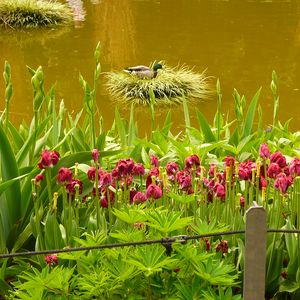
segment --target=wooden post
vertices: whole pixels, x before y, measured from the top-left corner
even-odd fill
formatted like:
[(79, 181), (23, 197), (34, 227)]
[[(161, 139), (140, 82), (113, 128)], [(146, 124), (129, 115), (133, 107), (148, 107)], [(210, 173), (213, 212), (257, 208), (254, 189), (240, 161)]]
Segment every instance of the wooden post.
[(254, 206), (248, 209), (246, 213), (246, 222), (245, 245), (245, 250), (244, 281), (243, 292), (244, 300), (265, 300), (265, 284), (266, 262), (266, 238), (267, 234), (266, 219), (266, 212), (262, 206), (258, 206), (256, 202), (254, 202)]

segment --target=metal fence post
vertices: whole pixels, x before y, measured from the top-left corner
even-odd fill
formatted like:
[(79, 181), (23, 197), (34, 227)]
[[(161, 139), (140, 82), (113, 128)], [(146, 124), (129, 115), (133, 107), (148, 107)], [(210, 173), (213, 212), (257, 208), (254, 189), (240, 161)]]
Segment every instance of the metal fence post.
[(261, 300), (265, 299), (265, 284), (266, 262), (266, 238), (267, 234), (266, 219), (266, 212), (262, 206), (258, 206), (256, 202), (254, 202), (254, 206), (248, 209), (246, 213), (246, 221), (245, 244), (245, 250), (244, 281), (243, 294), (245, 300)]

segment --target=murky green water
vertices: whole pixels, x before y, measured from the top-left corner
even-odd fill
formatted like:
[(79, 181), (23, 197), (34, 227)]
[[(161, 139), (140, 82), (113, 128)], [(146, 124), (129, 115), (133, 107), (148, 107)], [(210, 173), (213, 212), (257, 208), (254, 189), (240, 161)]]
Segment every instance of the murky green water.
[[(293, 129), (300, 129), (300, 1), (242, 1), (238, 0), (218, 1), (184, 0), (69, 0), (76, 13), (76, 20), (73, 27), (47, 30), (19, 31), (15, 30), (0, 30), (0, 65), (3, 66), (5, 59), (11, 63), (13, 75), (14, 93), (12, 105), (12, 118), (16, 123), (24, 119), (29, 120), (32, 116), (32, 93), (29, 74), (26, 69), (26, 65), (36, 68), (41, 64), (45, 70), (47, 87), (56, 82), (57, 99), (63, 98), (68, 109), (75, 112), (82, 108), (83, 94), (78, 81), (79, 71), (91, 81), (94, 67), (93, 52), (98, 40), (102, 45), (102, 67), (104, 72), (121, 69), (127, 66), (139, 64), (148, 64), (155, 60), (165, 60), (170, 66), (185, 63), (199, 72), (207, 68), (207, 74), (220, 79), (223, 92), (223, 112), (231, 111), (233, 107), (232, 89), (237, 88), (239, 92), (245, 94), (249, 100), (259, 87), (263, 87), (261, 99), (266, 125), (272, 121), (272, 101), (269, 87), (272, 69), (277, 71), (280, 82), (280, 119), (285, 120), (293, 117)], [(104, 117), (106, 127), (110, 126), (114, 116), (114, 103), (101, 83), (97, 101), (101, 113)], [(216, 110), (216, 99), (198, 103), (197, 108), (211, 120)], [(141, 131), (148, 129), (145, 108), (137, 111), (136, 115)], [(183, 115), (180, 107), (172, 110), (175, 127), (183, 123)], [(0, 84), (1, 101), (0, 110), (4, 107), (3, 94), (3, 80)], [(160, 110), (158, 119), (163, 119), (164, 112)], [(129, 113), (121, 107), (123, 116)]]

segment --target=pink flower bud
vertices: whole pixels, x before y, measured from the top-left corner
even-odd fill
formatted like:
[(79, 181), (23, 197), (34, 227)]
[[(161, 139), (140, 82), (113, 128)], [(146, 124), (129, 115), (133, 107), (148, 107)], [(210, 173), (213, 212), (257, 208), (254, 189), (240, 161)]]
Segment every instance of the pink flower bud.
[(47, 265), (52, 266), (57, 265), (59, 264), (57, 255), (53, 254), (54, 255), (48, 255), (45, 257), (45, 261)]
[(289, 171), (292, 176), (300, 176), (300, 159), (296, 158), (294, 158), (291, 162), (289, 167)]
[(135, 204), (139, 204), (145, 202), (147, 200), (147, 196), (143, 193), (141, 192), (137, 192), (133, 198), (133, 203)]
[(222, 251), (223, 255), (225, 253), (228, 253), (228, 244), (227, 240), (222, 240), (219, 244), (216, 249), (216, 252)]
[(56, 181), (57, 181), (58, 184), (66, 184), (71, 182), (72, 180), (72, 171), (70, 169), (63, 167), (59, 169)]
[(81, 181), (78, 179), (72, 179), (71, 182), (66, 185), (66, 189), (67, 193), (72, 194), (70, 195), (75, 195), (76, 191), (75, 186), (76, 184), (79, 185), (79, 194), (82, 194), (83, 185)]
[(185, 160), (185, 168), (186, 170), (190, 170), (194, 168), (195, 169), (200, 166), (200, 160), (198, 156), (199, 155), (194, 154), (190, 156), (188, 156)]
[(278, 151), (274, 153), (270, 156), (270, 162), (272, 163), (276, 163), (278, 164), (280, 168), (284, 168), (286, 165), (286, 158), (283, 156), (281, 152)]
[(151, 161), (151, 165), (154, 167), (158, 167), (158, 159), (156, 155), (151, 155), (150, 159)]
[(97, 149), (93, 149), (92, 152), (92, 157), (95, 163), (98, 162), (99, 158), (99, 150)]
[(225, 192), (225, 188), (222, 184), (218, 183), (216, 183), (214, 187), (215, 196), (221, 199), (221, 200), (225, 200), (226, 193)]
[(269, 158), (270, 156), (270, 151), (267, 144), (266, 143), (262, 143), (264, 144), (261, 144), (259, 154), (260, 152), (260, 157), (264, 159)]
[(267, 175), (270, 178), (275, 178), (280, 172), (281, 174), (281, 169), (279, 165), (276, 163), (271, 163), (269, 167), (268, 166)]
[(158, 199), (162, 197), (162, 191), (160, 187), (156, 185), (152, 184), (150, 184), (147, 189), (146, 192), (146, 197), (149, 198)]
[(47, 150), (43, 150), (42, 153), (40, 163), (39, 161), (38, 166), (40, 169), (44, 169), (47, 168), (52, 167), (57, 164), (58, 161), (60, 156), (58, 152), (57, 151), (53, 151), (51, 152)]
[(168, 162), (166, 166), (166, 171), (168, 176), (174, 175), (178, 172), (179, 168), (177, 164), (174, 162)]
[(44, 178), (43, 174), (39, 173), (41, 174), (38, 174), (35, 178), (35, 183), (37, 184), (41, 183), (39, 182), (45, 179)]
[(144, 165), (140, 163), (135, 163), (137, 164), (134, 164), (132, 171), (133, 175), (136, 176), (143, 176), (145, 174), (145, 170)]
[(285, 194), (288, 188), (292, 183), (292, 178), (284, 173), (281, 173), (277, 175), (274, 183), (274, 187), (279, 190), (282, 194)]

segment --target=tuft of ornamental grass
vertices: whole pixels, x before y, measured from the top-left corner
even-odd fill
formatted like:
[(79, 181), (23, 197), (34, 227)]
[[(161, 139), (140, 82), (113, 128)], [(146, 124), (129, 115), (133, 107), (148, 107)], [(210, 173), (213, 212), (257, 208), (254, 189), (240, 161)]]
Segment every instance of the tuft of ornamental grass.
[(192, 99), (208, 99), (211, 95), (213, 91), (209, 83), (209, 78), (205, 74), (205, 70), (201, 73), (196, 73), (186, 66), (169, 67), (162, 63), (164, 68), (159, 70), (156, 78), (150, 79), (141, 79), (137, 76), (133, 74), (129, 74), (123, 71), (119, 72), (111, 72), (107, 73), (107, 81), (106, 85), (110, 93), (119, 100), (126, 103), (127, 102), (144, 105), (150, 104), (150, 91), (152, 90), (155, 96), (156, 104), (169, 105), (178, 104), (182, 103), (183, 98)]
[(70, 8), (65, 4), (59, 3), (54, 0), (49, 1), (41, 0), (0, 0), (0, 25), (7, 27), (18, 28), (29, 28), (45, 26), (52, 26), (56, 25), (69, 24), (72, 20), (72, 12)]

